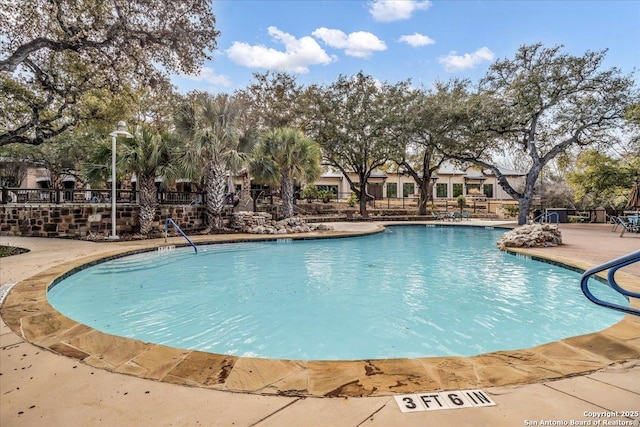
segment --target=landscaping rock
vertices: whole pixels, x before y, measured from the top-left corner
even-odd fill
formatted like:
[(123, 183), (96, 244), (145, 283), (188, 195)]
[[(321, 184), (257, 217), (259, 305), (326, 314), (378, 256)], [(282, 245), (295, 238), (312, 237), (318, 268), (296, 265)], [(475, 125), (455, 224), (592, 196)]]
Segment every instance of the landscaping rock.
[(332, 227), (325, 224), (309, 224), (303, 219), (299, 217), (292, 217), (277, 221), (272, 220), (271, 214), (261, 212), (257, 213), (242, 211), (233, 214), (229, 223), (229, 227), (234, 230), (245, 233), (256, 234), (283, 234), (304, 233), (319, 230), (332, 230)]
[(503, 234), (499, 239), (497, 243), (498, 247), (502, 250), (507, 247), (550, 247), (562, 244), (562, 237), (557, 225), (545, 224), (534, 224), (521, 226)]

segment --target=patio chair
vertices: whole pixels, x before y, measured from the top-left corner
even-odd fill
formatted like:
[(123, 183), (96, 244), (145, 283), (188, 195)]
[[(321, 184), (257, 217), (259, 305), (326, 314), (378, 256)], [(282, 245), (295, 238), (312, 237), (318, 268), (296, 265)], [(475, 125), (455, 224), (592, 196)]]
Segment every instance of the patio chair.
[(462, 219), (462, 213), (455, 211), (456, 212), (452, 212), (451, 215), (450, 219), (453, 221), (461, 221)]
[(612, 229), (611, 231), (614, 232), (616, 231), (620, 224), (617, 216), (610, 216), (609, 219), (612, 224), (613, 224)]
[(623, 217), (615, 217), (622, 228), (622, 229), (620, 236), (622, 238), (625, 232), (639, 233), (640, 231), (640, 225), (631, 222), (627, 219)]
[(461, 219), (463, 219), (470, 220), (470, 216), (469, 212), (465, 211), (463, 213), (462, 211)]
[(432, 216), (433, 216), (435, 220), (444, 220), (446, 219), (445, 215), (439, 212), (432, 212)]

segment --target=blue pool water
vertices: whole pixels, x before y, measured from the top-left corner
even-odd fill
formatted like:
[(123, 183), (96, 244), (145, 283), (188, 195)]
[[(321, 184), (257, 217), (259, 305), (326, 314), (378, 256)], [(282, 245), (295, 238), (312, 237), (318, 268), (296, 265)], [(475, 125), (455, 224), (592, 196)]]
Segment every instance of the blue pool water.
[[(196, 256), (190, 247), (166, 253), (146, 253), (108, 261), (73, 274), (48, 291), (49, 302), (70, 318), (104, 332), (170, 346), (232, 355), (287, 359), (336, 360), (459, 355), (466, 356), (498, 350), (519, 349), (599, 330), (619, 321), (623, 316), (590, 303), (579, 290), (580, 273), (498, 251), (495, 243), (504, 230), (469, 227), (397, 226), (375, 235), (340, 239), (204, 245)], [(627, 305), (627, 301), (598, 281), (590, 285), (596, 296)]]

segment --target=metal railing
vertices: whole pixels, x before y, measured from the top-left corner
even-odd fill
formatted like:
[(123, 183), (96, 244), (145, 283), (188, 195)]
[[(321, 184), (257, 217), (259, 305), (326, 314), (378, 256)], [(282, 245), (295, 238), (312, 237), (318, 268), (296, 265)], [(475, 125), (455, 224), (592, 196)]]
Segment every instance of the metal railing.
[(588, 285), (588, 281), (590, 277), (602, 271), (609, 270), (607, 278), (610, 287), (625, 297), (640, 298), (640, 293), (633, 292), (623, 288), (617, 283), (614, 276), (617, 271), (621, 268), (635, 263), (640, 261), (640, 250), (625, 256), (620, 257), (608, 262), (590, 269), (584, 272), (581, 279), (581, 288), (583, 293), (589, 300), (598, 305), (638, 316), (640, 316), (640, 309), (633, 308), (602, 300), (594, 296), (589, 289)]
[(298, 204), (294, 205), (294, 213), (297, 214), (312, 215), (312, 212), (309, 211), (300, 207)]
[(165, 221), (164, 233), (165, 239), (165, 243), (167, 242), (168, 232), (168, 224), (172, 224), (177, 231), (181, 234), (194, 249), (194, 250), (197, 255), (197, 249), (196, 245), (192, 242), (182, 230), (171, 218), (167, 218)]
[[(11, 188), (3, 187), (0, 202), (3, 204), (11, 203), (26, 204), (46, 203), (59, 204), (111, 203), (111, 190), (105, 189), (62, 189), (58, 190), (50, 189), (35, 189)], [(190, 205), (201, 204), (204, 199), (204, 194), (199, 192), (183, 192), (157, 191), (157, 197), (159, 204)], [(132, 190), (116, 189), (116, 203), (121, 204), (137, 204), (139, 199), (137, 191)]]
[(539, 215), (532, 220), (531, 219), (531, 224), (536, 223), (547, 223), (551, 222), (551, 217), (555, 218), (555, 221), (556, 225), (559, 225), (559, 221), (560, 217), (558, 213), (556, 212), (546, 212)]

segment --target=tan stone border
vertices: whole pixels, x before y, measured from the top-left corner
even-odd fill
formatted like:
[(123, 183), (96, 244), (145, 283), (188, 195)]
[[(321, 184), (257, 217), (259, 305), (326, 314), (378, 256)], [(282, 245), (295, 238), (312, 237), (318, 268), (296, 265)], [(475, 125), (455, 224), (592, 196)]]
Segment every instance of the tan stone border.
[[(502, 351), (467, 357), (441, 357), (344, 361), (314, 361), (263, 359), (231, 356), (174, 348), (106, 334), (74, 321), (57, 312), (47, 301), (46, 291), (55, 282), (88, 263), (98, 263), (105, 259), (156, 248), (159, 244), (141, 243), (136, 250), (126, 249), (70, 261), (23, 280), (12, 288), (1, 307), (2, 318), (15, 333), (39, 347), (80, 360), (91, 366), (111, 371), (164, 382), (236, 392), (270, 395), (327, 397), (344, 396), (377, 396), (395, 394), (485, 387), (539, 382), (592, 372), (617, 362), (640, 358), (640, 318), (628, 315), (616, 324), (602, 331), (565, 339), (524, 350)], [(275, 236), (254, 236), (242, 235), (231, 238), (227, 236), (201, 236), (193, 239), (200, 244), (234, 241), (273, 240)], [(372, 232), (319, 232), (302, 235), (279, 235), (278, 238), (320, 238), (352, 236), (377, 232), (384, 229), (380, 225)], [(617, 280), (622, 286), (636, 288), (638, 277), (622, 274)], [(556, 258), (552, 260), (584, 271), (592, 266), (578, 264), (571, 260)], [(634, 299), (633, 306), (640, 306), (639, 301)], [(527, 253), (526, 249), (513, 252)]]

